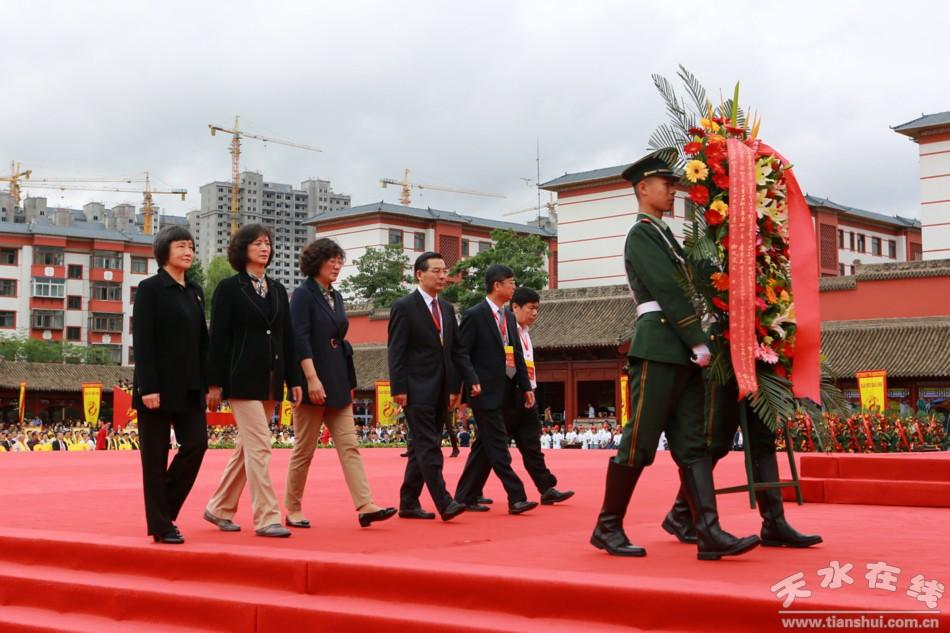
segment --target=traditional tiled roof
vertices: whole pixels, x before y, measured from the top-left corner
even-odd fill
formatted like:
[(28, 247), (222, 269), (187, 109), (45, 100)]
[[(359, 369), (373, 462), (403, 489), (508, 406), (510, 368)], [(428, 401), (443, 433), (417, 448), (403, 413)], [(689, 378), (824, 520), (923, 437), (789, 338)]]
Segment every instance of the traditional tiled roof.
[(506, 229), (521, 233), (528, 233), (548, 237), (555, 237), (556, 233), (545, 228), (535, 226), (461, 214), (454, 212), (428, 208), (420, 208), (389, 203), (382, 201), (368, 204), (320, 213), (306, 219), (301, 224), (314, 226), (329, 221), (378, 213), (384, 213), (428, 220), (439, 220), (447, 222), (453, 222), (490, 229)]
[(928, 115), (923, 115), (918, 118), (891, 128), (896, 132), (909, 136), (914, 137), (922, 130), (929, 128), (950, 126), (950, 111)]
[(621, 174), (631, 163), (573, 173), (565, 173), (564, 175), (541, 184), (539, 188), (551, 191), (555, 191), (582, 184), (622, 180)]
[(940, 259), (938, 260), (924, 260), (900, 262), (890, 262), (878, 264), (856, 264), (855, 274), (850, 276), (834, 277), (825, 277), (820, 280), (820, 291), (832, 291), (854, 289), (859, 281), (888, 280), (935, 277), (950, 277), (950, 259)]
[(533, 344), (538, 350), (601, 347), (617, 347), (626, 339), (630, 337), (636, 316), (636, 307), (627, 285), (613, 285), (595, 287), (546, 290), (541, 293), (541, 306), (537, 320), (531, 331)]
[(920, 220), (918, 220), (895, 215), (888, 215), (840, 204), (833, 201), (827, 198), (820, 198), (816, 196), (806, 195), (806, 202), (811, 208), (820, 207), (837, 211), (864, 219), (901, 228), (921, 228)]
[(152, 244), (154, 236), (144, 234), (136, 230), (129, 230), (123, 231), (106, 228), (103, 224), (95, 222), (82, 222), (69, 226), (63, 226), (53, 225), (46, 218), (28, 223), (17, 223), (0, 221), (0, 234), (7, 233), (45, 235), (62, 237), (95, 239), (119, 242), (129, 242), (143, 244)]
[(82, 383), (102, 383), (103, 391), (111, 392), (113, 385), (124, 379), (131, 382), (133, 375), (133, 368), (114, 365), (97, 365), (4, 361), (0, 360), (0, 389), (19, 389), (21, 381), (27, 381), (27, 392), (36, 391), (48, 392), (55, 391), (80, 392)]
[(857, 371), (884, 369), (890, 377), (950, 377), (950, 317), (930, 317), (827, 322), (822, 326), (821, 347), (834, 378), (852, 378)]

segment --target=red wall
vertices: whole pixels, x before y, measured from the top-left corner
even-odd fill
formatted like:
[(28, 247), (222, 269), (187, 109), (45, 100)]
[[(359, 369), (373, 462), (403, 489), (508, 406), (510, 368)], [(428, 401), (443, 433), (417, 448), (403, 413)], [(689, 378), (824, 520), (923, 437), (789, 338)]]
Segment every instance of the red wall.
[(932, 316), (950, 316), (950, 302), (947, 298), (950, 294), (950, 277), (939, 277), (879, 280), (858, 280), (856, 289), (848, 290), (826, 291), (820, 293), (821, 321)]
[(376, 320), (370, 320), (368, 315), (360, 315), (356, 316), (349, 316), (349, 327), (346, 338), (352, 344), (380, 344), (385, 345), (387, 342), (388, 319)]

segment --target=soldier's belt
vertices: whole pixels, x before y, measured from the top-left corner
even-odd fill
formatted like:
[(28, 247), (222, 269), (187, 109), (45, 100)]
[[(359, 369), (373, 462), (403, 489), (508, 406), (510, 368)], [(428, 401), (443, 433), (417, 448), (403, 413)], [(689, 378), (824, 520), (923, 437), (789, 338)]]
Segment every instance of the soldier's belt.
[(638, 317), (648, 313), (655, 312), (662, 312), (662, 309), (657, 301), (648, 301), (641, 304), (638, 304), (636, 308), (637, 316)]

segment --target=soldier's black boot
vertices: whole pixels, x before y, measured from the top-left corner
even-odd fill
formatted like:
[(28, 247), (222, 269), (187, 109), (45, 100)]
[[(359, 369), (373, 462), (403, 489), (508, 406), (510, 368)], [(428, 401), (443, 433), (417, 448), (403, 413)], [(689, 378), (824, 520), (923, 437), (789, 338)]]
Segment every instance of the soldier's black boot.
[(693, 517), (698, 539), (698, 560), (717, 560), (724, 556), (740, 555), (760, 545), (760, 539), (756, 536), (738, 538), (726, 532), (720, 527), (712, 475), (712, 460), (707, 457), (680, 468), (681, 479)]
[(632, 467), (617, 463), (611, 457), (607, 470), (604, 502), (590, 541), (594, 546), (616, 556), (632, 556), (641, 557), (646, 555), (646, 549), (631, 544), (623, 529), (623, 522), (632, 493), (644, 467)]
[[(756, 491), (756, 499), (762, 519), (761, 538), (763, 546), (805, 548), (823, 542), (822, 536), (801, 534), (790, 525), (785, 518), (781, 490), (776, 488)], [(755, 482), (777, 482), (779, 478), (777, 457), (774, 452), (764, 456), (759, 456), (753, 459), (753, 474)]]
[(682, 484), (672, 507), (662, 523), (661, 527), (670, 534), (676, 537), (681, 543), (688, 544), (697, 544), (697, 538), (695, 526), (693, 522), (691, 513)]

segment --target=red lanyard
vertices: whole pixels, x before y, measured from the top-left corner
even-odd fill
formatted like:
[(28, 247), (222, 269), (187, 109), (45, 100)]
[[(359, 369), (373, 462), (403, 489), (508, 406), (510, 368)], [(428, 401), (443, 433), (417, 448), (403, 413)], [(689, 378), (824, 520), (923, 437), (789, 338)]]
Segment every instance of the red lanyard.
[(523, 350), (525, 354), (529, 354), (533, 356), (533, 350), (528, 332), (519, 328), (519, 337), (522, 343)]

